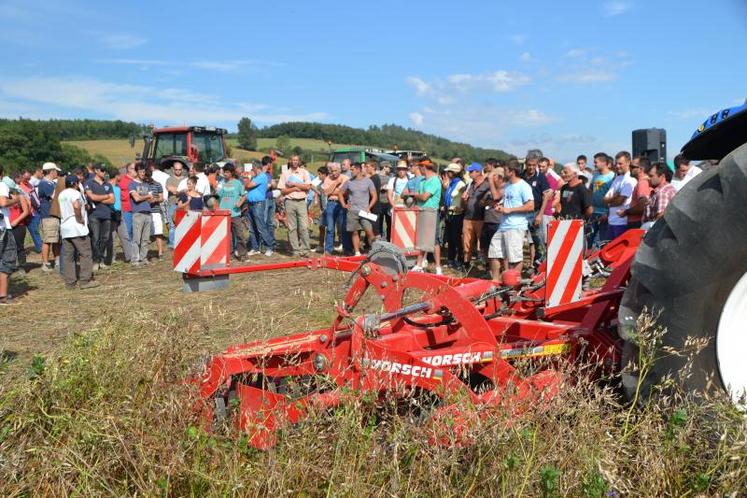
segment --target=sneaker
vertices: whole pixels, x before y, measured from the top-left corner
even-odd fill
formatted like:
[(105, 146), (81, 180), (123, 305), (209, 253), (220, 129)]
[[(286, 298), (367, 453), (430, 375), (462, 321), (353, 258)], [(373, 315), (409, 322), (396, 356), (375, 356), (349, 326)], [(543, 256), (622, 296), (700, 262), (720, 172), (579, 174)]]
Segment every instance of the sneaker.
[(99, 283), (93, 280), (89, 280), (91, 281), (80, 283), (79, 288), (82, 289), (87, 289), (99, 287), (100, 285)]
[(100, 268), (100, 263), (93, 263), (92, 268), (93, 271), (98, 271)]
[(240, 259), (239, 253), (238, 250), (235, 250), (234, 253), (233, 252), (235, 258)]
[(270, 249), (269, 249), (264, 253), (264, 257), (265, 256), (269, 257), (273, 255), (273, 251)]
[(435, 269), (435, 274), (438, 275), (443, 275), (441, 266), (436, 266)]
[(19, 276), (25, 276), (27, 273), (25, 269), (21, 267), (19, 267), (16, 271), (15, 273)]
[(140, 261), (132, 261), (131, 264), (133, 266), (138, 267), (136, 266), (141, 266), (143, 263)]
[(344, 245), (340, 244), (336, 246), (334, 246), (334, 250), (338, 252), (342, 251), (343, 250), (343, 246)]
[(111, 265), (108, 265), (104, 263), (100, 263), (100, 269), (109, 269)]
[(253, 250), (248, 251), (247, 256), (254, 256), (260, 254), (260, 252), (252, 249)]
[(53, 269), (50, 263), (43, 263), (41, 267), (41, 270), (44, 272), (48, 272), (53, 271)]
[(412, 272), (419, 273), (423, 273), (423, 268), (417, 265), (416, 265), (412, 267), (410, 271)]

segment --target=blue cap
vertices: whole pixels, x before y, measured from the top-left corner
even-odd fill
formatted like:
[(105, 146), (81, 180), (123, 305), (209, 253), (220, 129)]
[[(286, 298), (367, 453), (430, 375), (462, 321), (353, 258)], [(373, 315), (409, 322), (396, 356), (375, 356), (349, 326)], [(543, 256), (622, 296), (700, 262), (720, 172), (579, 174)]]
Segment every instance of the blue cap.
[(73, 174), (71, 174), (65, 177), (65, 186), (68, 188), (73, 186), (80, 182), (77, 176)]
[(483, 168), (481, 164), (477, 162), (472, 162), (467, 168), (467, 172), (475, 172), (477, 171), (482, 172)]

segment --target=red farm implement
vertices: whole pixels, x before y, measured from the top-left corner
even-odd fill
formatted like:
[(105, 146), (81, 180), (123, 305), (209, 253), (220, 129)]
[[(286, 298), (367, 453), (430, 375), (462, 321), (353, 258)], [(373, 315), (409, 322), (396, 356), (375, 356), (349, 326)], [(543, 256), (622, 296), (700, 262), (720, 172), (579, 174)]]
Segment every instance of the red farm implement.
[[(542, 270), (534, 277), (511, 286), (498, 286), (493, 281), (471, 278), (455, 278), (407, 271), (403, 255), (387, 244), (381, 245), (364, 261), (338, 268), (348, 271), (355, 266), (347, 294), (337, 310), (338, 315), (329, 328), (232, 347), (209, 360), (201, 377), (195, 380), (200, 392), (199, 412), (208, 425), (219, 420), (231, 420), (249, 435), (249, 444), (262, 449), (274, 445), (277, 429), (300, 421), (311, 409), (337, 406), (349, 392), (396, 396), (404, 399), (416, 393), (435, 401), (431, 420), (436, 423), (447, 414), (453, 431), (459, 433), (470, 421), (458, 415), (465, 400), (483, 407), (511, 406), (518, 411), (541, 403), (543, 397), (555, 395), (564, 376), (557, 370), (558, 361), (575, 361), (582, 355), (589, 355), (611, 368), (620, 363), (623, 342), (617, 336), (617, 313), (632, 261), (643, 232), (634, 229), (587, 257), (586, 276), (605, 282), (598, 288), (581, 290), (578, 295), (557, 305), (548, 306), (546, 281), (555, 273), (562, 278), (577, 278), (581, 289), (581, 265), (569, 259), (558, 261), (558, 269)], [(382, 310), (378, 313), (356, 314), (356, 308), (367, 291), (378, 293)], [(554, 361), (537, 361), (538, 369), (522, 375), (515, 362), (548, 357)], [(416, 293), (420, 299), (407, 302)]]

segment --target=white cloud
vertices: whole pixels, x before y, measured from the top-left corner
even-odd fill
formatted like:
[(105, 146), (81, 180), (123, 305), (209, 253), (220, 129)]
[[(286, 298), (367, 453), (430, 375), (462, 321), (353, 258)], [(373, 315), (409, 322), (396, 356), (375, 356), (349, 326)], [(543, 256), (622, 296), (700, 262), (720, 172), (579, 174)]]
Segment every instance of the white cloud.
[(454, 104), (458, 98), (471, 93), (505, 93), (530, 83), (531, 78), (521, 73), (503, 70), (476, 74), (461, 73), (448, 75), (444, 78), (437, 78), (431, 81), (426, 81), (419, 77), (413, 76), (406, 78), (406, 82), (414, 88), (416, 96), (432, 99), (442, 105)]
[(557, 81), (565, 83), (584, 85), (613, 82), (618, 79), (632, 63), (632, 60), (625, 51), (616, 51), (609, 54), (599, 54), (592, 48), (573, 48), (564, 53), (564, 58), (559, 67), (556, 76)]
[[(32, 115), (54, 117), (60, 114), (98, 116), (137, 122), (152, 121), (163, 123), (186, 122), (211, 124), (236, 122), (243, 115), (250, 115), (254, 121), (262, 123), (275, 123), (285, 121), (317, 121), (329, 118), (325, 112), (317, 112), (296, 114), (262, 104), (241, 102), (229, 105), (215, 95), (199, 93), (179, 88), (157, 88), (146, 86), (115, 83), (92, 79), (69, 77), (41, 77), (0, 81), (0, 100), (14, 104), (10, 109), (13, 114), (6, 117), (18, 117), (17, 111), (23, 112), (24, 116)], [(2, 105), (2, 113), (8, 115), (6, 107)]]
[(147, 42), (147, 38), (131, 34), (102, 34), (100, 37), (101, 41), (104, 45), (107, 48), (119, 50), (126, 49), (133, 49), (145, 44)]
[(524, 52), (519, 56), (520, 60), (524, 62), (528, 62), (532, 60), (532, 57), (530, 53), (528, 52)]
[(628, 11), (631, 7), (631, 3), (626, 1), (614, 0), (612, 1), (607, 1), (602, 4), (602, 11), (605, 16), (610, 17), (620, 15)]
[(418, 112), (413, 112), (409, 114), (409, 117), (414, 126), (419, 127), (423, 126), (424, 119), (424, 115)]
[(171, 60), (143, 59), (131, 58), (109, 58), (105, 59), (98, 59), (94, 62), (106, 64), (133, 65), (144, 67), (191, 67), (197, 69), (229, 73), (236, 71), (249, 66), (284, 66), (282, 63), (257, 60), (219, 60), (209, 61), (205, 60), (199, 61), (183, 62)]
[(419, 77), (411, 76), (406, 78), (406, 82), (410, 85), (414, 87), (417, 96), (427, 96), (431, 94), (432, 90), (431, 86)]

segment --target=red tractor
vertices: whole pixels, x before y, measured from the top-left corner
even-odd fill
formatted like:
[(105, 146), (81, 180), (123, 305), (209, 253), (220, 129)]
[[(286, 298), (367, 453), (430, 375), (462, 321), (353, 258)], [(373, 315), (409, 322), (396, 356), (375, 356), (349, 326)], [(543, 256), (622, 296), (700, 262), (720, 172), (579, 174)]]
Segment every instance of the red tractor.
[[(557, 393), (564, 378), (562, 363), (590, 359), (604, 370), (620, 371), (642, 346), (634, 330), (641, 313), (650, 313), (666, 330), (661, 347), (683, 351), (692, 337), (708, 343), (696, 358), (690, 376), (677, 377), (688, 358), (663, 354), (644, 378), (637, 378), (636, 369), (623, 376), (623, 388), (631, 400), (647, 395), (650, 387), (671, 374), (685, 391), (720, 391), (731, 396), (735, 404), (744, 404), (747, 385), (747, 243), (747, 105), (717, 113), (703, 124), (683, 150), (687, 157), (720, 160), (719, 164), (696, 176), (679, 192), (650, 230), (630, 230), (596, 251), (583, 252), (582, 221), (564, 221), (551, 225), (547, 260), (533, 277), (496, 285), (493, 281), (408, 272), (406, 257), (390, 244), (377, 244), (365, 261), (325, 257), (307, 261), (310, 268), (335, 268), (353, 272), (346, 297), (337, 307), (337, 319), (327, 328), (235, 346), (211, 358), (195, 382), (201, 396), (197, 408), (206, 422), (230, 420), (248, 433), (250, 444), (263, 449), (274, 443), (278, 429), (301, 420), (311, 410), (331, 408), (360, 393), (393, 396), (407, 404), (416, 398), (420, 407), (427, 406), (427, 420), (456, 434), (469, 425), (472, 416), (486, 416), (493, 409), (525, 411)], [(377, 293), (382, 310), (366, 314), (358, 309), (365, 292)], [(263, 267), (224, 269), (223, 273), (302, 266), (294, 262)], [(463, 410), (466, 402), (481, 409), (475, 411)]]
[(227, 132), (225, 129), (201, 126), (177, 126), (154, 129), (151, 135), (144, 135), (145, 142), (142, 156), (149, 164), (153, 164), (161, 169), (168, 169), (174, 161), (179, 161), (188, 166), (198, 163), (204, 165), (222, 162), (227, 158), (224, 136)]

